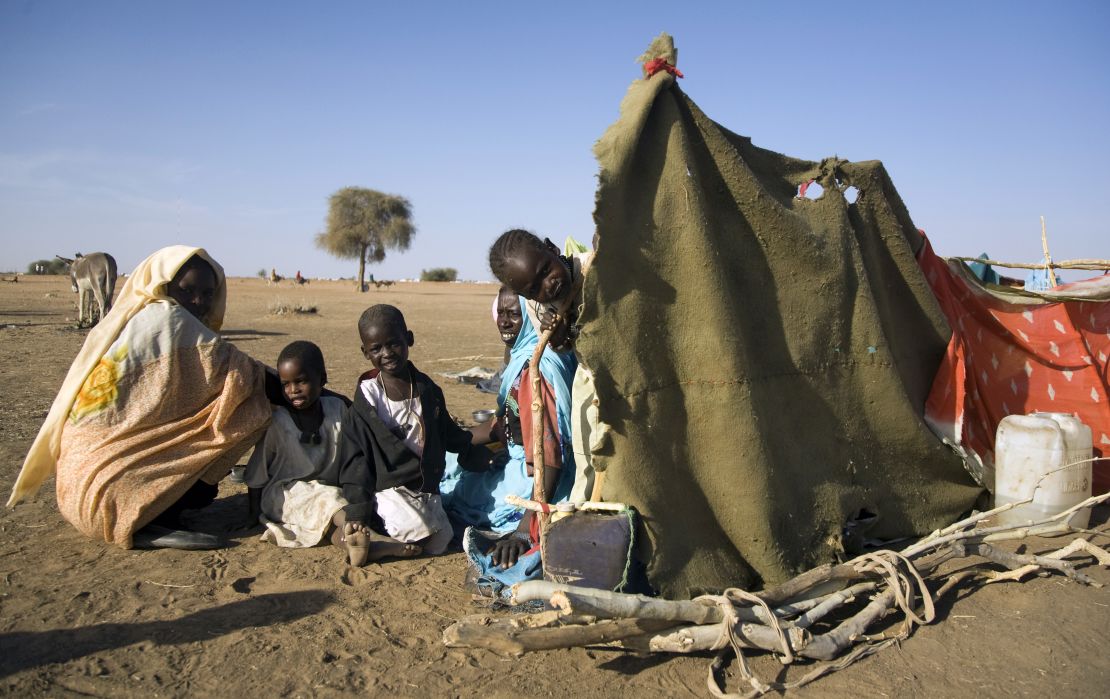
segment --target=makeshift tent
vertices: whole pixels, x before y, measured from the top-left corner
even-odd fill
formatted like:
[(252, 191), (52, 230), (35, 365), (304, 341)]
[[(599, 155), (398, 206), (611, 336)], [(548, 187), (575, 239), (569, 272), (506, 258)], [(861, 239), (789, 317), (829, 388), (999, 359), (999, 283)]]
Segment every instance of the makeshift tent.
[[(940, 259), (926, 243), (919, 254), (919, 262), (951, 326), (952, 336), (926, 406), (927, 420), (939, 434), (965, 454), (970, 469), (981, 483), (993, 489), (994, 442), (999, 421), (1007, 415), (1040, 411), (1074, 413), (1091, 429), (1095, 457), (1110, 455), (1110, 389), (1107, 382), (1110, 363), (1110, 276), (1102, 276), (1037, 292), (984, 283), (960, 261)], [(1110, 490), (1110, 463), (1094, 462), (1094, 493)]]
[[(635, 505), (644, 523), (639, 543), (649, 582), (666, 596), (685, 597), (704, 590), (772, 583), (843, 554), (845, 525), (863, 517), (867, 536), (885, 538), (928, 532), (971, 508), (979, 492), (957, 455), (932, 434), (922, 417), (925, 399), (949, 338), (949, 328), (913, 256), (923, 241), (880, 162), (804, 161), (763, 149), (708, 119), (677, 85), (675, 74), (665, 69), (633, 84), (622, 104), (620, 117), (595, 146), (600, 168), (596, 208), (596, 258), (585, 282), (579, 356), (595, 372), (601, 435), (593, 450), (595, 467), (605, 470), (603, 497)], [(664, 34), (644, 56), (654, 69), (675, 65), (673, 46)], [(814, 179), (825, 191), (816, 200), (796, 197), (800, 185)], [(844, 189), (858, 188), (856, 203), (846, 202)]]

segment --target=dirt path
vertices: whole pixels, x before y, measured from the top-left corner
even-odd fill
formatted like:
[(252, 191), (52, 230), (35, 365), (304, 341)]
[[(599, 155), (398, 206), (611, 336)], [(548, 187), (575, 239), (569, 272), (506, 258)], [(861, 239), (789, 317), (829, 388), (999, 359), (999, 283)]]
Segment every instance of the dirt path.
[[(241, 537), (235, 547), (219, 552), (125, 551), (83, 538), (58, 516), (51, 480), (31, 502), (0, 513), (0, 693), (16, 696), (265, 696), (324, 697), (353, 695), (448, 696), (706, 696), (707, 657), (640, 657), (605, 648), (551, 652), (510, 659), (484, 652), (446, 649), (440, 641), (441, 630), (461, 615), (480, 611), (462, 589), (463, 554), (391, 562), (351, 571), (332, 547), (290, 551)], [(1110, 686), (1110, 666), (1104, 646), (1110, 630), (1110, 588), (1085, 588), (1056, 576), (951, 595), (940, 604), (940, 622), (916, 632), (908, 641), (798, 692), (801, 696), (1099, 696)], [(354, 324), (363, 307), (379, 301), (403, 308), (417, 339), (411, 359), (428, 374), (501, 364), (501, 345), (489, 319), (493, 285), (401, 284), (360, 295), (338, 281), (269, 287), (258, 279), (232, 279), (226, 334), (251, 355), (271, 364), (285, 343), (302, 338), (315, 340), (325, 352), (334, 389), (349, 394), (364, 365)], [(0, 490), (6, 499), (23, 458), (85, 333), (72, 328), (73, 296), (61, 277), (25, 278), (0, 289)], [(231, 525), (246, 510), (245, 488), (225, 482), (202, 527), (215, 531)], [(465, 385), (443, 383), (449, 407), (459, 417), (492, 405), (492, 399)], [(267, 310), (276, 301), (318, 306), (316, 316), (273, 316)], [(769, 679), (781, 670), (775, 659), (758, 657), (754, 668)], [(1093, 577), (1110, 584), (1110, 571), (1086, 568)], [(1095, 513), (1100, 530), (1107, 533), (1106, 513)]]

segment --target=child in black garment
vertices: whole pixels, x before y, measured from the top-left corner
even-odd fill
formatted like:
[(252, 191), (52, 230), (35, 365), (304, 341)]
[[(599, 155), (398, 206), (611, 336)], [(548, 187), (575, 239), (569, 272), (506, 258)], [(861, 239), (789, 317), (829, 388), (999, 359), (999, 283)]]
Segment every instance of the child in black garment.
[(441, 389), (408, 361), (409, 349), (415, 341), (399, 308), (381, 303), (364, 311), (358, 325), (364, 355), (375, 367), (360, 378), (354, 401), (342, 423), (339, 482), (347, 501), (345, 538), (350, 564), (358, 566), (388, 556), (410, 556), (443, 553), (452, 538), (452, 530), (439, 496), (439, 483), (445, 470), (445, 451), (458, 453), (460, 466), (470, 471), (488, 470), (493, 455), (486, 447), (472, 444), (472, 433), (459, 427), (449, 415)]

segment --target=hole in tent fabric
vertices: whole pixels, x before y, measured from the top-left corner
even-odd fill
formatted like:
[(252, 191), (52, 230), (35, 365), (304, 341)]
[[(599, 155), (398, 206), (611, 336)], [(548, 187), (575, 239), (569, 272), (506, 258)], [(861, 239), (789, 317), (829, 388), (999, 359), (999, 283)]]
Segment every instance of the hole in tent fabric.
[(814, 180), (810, 180), (799, 185), (797, 197), (814, 200), (820, 198), (824, 191), (823, 187)]

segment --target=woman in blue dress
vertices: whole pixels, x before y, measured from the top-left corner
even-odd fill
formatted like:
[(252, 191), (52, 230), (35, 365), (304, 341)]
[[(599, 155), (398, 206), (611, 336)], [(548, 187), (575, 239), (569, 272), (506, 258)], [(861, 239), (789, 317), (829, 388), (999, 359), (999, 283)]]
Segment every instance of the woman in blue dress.
[[(539, 569), (538, 539), (532, 525), (532, 515), (504, 502), (510, 494), (531, 500), (533, 494), (531, 413), (532, 391), (530, 377), (532, 357), (539, 339), (536, 329), (526, 313), (522, 312), (523, 300), (505, 287), (499, 291), (495, 307), (495, 320), (503, 341), (511, 347), (508, 362), (502, 373), (496, 422), (491, 428), (491, 434), (505, 443), (505, 451), (499, 455), (505, 466), (480, 473), (464, 471), (450, 464), (441, 486), (444, 506), (455, 525), (488, 532), (467, 531), (463, 538), (468, 555), (480, 569), (500, 571), (512, 578), (515, 570), (521, 579), (537, 576)], [(570, 428), (571, 387), (576, 367), (574, 353), (562, 354), (546, 349), (540, 360), (541, 390), (545, 406), (545, 488), (550, 504), (564, 501), (569, 497), (575, 473)], [(491, 548), (487, 551), (491, 538), (498, 535)], [(523, 421), (520, 406), (525, 406)]]

